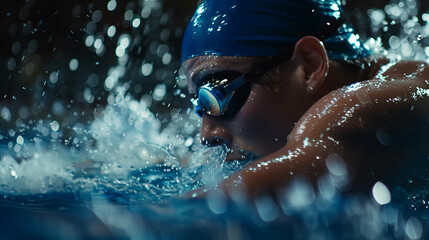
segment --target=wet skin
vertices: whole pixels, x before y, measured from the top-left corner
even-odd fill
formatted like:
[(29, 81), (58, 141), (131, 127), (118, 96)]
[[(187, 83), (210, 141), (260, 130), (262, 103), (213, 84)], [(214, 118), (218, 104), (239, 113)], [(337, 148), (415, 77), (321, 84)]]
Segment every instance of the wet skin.
[[(203, 115), (201, 131), (201, 141), (209, 146), (224, 144), (232, 149), (226, 160), (242, 159), (252, 155), (260, 157), (244, 169), (224, 181), (219, 187), (227, 193), (244, 189), (250, 196), (261, 191), (274, 193), (286, 185), (294, 176), (303, 175), (316, 184), (318, 176), (328, 173), (325, 160), (334, 156), (346, 164), (350, 180), (349, 189), (367, 189), (377, 181), (382, 181), (389, 186), (403, 182), (427, 167), (426, 161), (429, 154), (427, 136), (429, 136), (429, 81), (429, 64), (413, 61), (390, 63), (385, 60), (374, 60), (363, 69), (353, 69), (334, 61), (328, 61), (325, 48), (316, 39), (309, 37), (301, 39), (295, 47), (294, 56), (269, 73), (264, 77), (270, 80), (270, 84), (252, 83), (252, 90), (247, 101), (240, 111), (231, 119)], [(256, 67), (255, 58), (246, 58), (203, 56), (187, 60), (182, 66), (189, 80), (189, 88), (191, 93), (196, 91), (195, 81), (208, 73), (229, 70), (245, 73)]]

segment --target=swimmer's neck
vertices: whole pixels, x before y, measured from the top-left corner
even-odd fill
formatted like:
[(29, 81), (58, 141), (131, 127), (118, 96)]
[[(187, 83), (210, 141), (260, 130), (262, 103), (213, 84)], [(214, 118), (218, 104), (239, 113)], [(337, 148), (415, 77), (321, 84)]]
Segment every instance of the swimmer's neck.
[(358, 82), (374, 79), (377, 74), (380, 70), (382, 66), (388, 64), (389, 60), (385, 58), (376, 58), (378, 59), (358, 60), (353, 62), (337, 61), (329, 60), (329, 70), (325, 81), (320, 90), (318, 95), (322, 97), (332, 91), (352, 84)]

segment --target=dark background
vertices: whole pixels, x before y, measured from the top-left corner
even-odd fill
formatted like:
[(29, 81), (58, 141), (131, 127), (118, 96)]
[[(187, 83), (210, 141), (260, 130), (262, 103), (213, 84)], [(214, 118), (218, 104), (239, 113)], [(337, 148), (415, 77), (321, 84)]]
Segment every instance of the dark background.
[[(19, 115), (18, 111), (24, 106), (30, 114), (20, 114), (21, 118), (47, 115), (52, 118), (75, 117), (67, 114), (74, 109), (91, 111), (106, 104), (108, 93), (104, 87), (104, 82), (110, 69), (118, 65), (118, 59), (115, 52), (119, 36), (123, 33), (128, 33), (132, 40), (125, 75), (119, 79), (123, 83), (127, 82), (129, 89), (136, 99), (151, 95), (155, 86), (164, 82), (168, 93), (161, 101), (152, 102), (151, 109), (162, 114), (168, 115), (168, 109), (189, 106), (187, 98), (180, 98), (176, 96), (179, 92), (186, 93), (186, 88), (176, 85), (175, 71), (180, 67), (180, 52), (181, 38), (185, 27), (197, 5), (197, 0), (168, 0), (160, 1), (148, 0), (118, 1), (115, 11), (107, 11), (107, 1), (89, 1), (85, 0), (65, 1), (33, 0), (4, 0), (0, 12), (0, 106), (7, 106), (16, 119)], [(397, 23), (389, 25), (389, 31), (371, 28), (368, 18), (368, 9), (383, 9), (389, 1), (371, 0), (353, 1), (349, 0), (345, 6), (346, 15), (364, 40), (369, 36), (381, 37), (385, 46), (389, 35), (396, 34), (400, 28)], [(98, 55), (94, 48), (85, 46), (85, 40), (88, 35), (103, 36), (105, 49), (104, 53)], [(167, 45), (172, 58), (171, 62), (166, 65), (162, 63), (162, 54), (158, 53), (161, 44)], [(140, 27), (132, 28), (131, 21), (123, 19), (126, 10), (131, 10), (135, 17), (141, 17)], [(143, 76), (140, 69), (143, 62), (153, 62), (153, 72), (148, 76)], [(154, 6), (149, 17), (144, 20), (140, 15), (141, 10), (148, 5)], [(429, 8), (428, 1), (418, 2), (419, 16)], [(70, 59), (77, 59), (80, 65), (76, 71), (69, 70)], [(106, 35), (107, 28), (112, 25), (116, 26), (116, 34), (111, 38)], [(85, 90), (89, 90), (94, 97), (94, 101), (88, 102), (84, 96)], [(49, 79), (53, 72), (58, 72), (58, 80), (53, 82)], [(94, 13), (101, 9), (102, 19), (94, 19)], [(1, 128), (15, 124), (5, 121)], [(65, 110), (58, 112), (58, 106), (62, 106)], [(52, 111), (56, 105), (57, 110)]]

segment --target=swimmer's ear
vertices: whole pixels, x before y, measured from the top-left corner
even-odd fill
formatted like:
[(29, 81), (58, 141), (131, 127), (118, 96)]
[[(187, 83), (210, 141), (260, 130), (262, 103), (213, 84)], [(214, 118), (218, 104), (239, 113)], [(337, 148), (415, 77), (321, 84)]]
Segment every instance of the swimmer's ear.
[(327, 53), (325, 48), (320, 40), (311, 36), (307, 36), (302, 38), (296, 43), (292, 60), (296, 61), (302, 68), (308, 93), (312, 93), (317, 92), (322, 85), (324, 81), (328, 71), (329, 65), (329, 61)]

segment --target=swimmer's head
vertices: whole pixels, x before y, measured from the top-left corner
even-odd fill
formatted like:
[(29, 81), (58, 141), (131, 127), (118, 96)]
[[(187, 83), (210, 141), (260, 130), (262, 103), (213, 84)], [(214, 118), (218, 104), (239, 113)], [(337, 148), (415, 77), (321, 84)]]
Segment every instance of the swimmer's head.
[(197, 9), (184, 35), (182, 50), (182, 63), (192, 57), (208, 55), (249, 57), (266, 56), (274, 56), (288, 48), (292, 48), (301, 37), (308, 36), (314, 36), (322, 40), (327, 51), (329, 58), (335, 60), (345, 60), (362, 58), (368, 56), (370, 52), (353, 32), (353, 28), (344, 22), (342, 16), (343, 12), (341, 6), (340, 0), (303, 0), (299, 1), (293, 0), (205, 0)]

